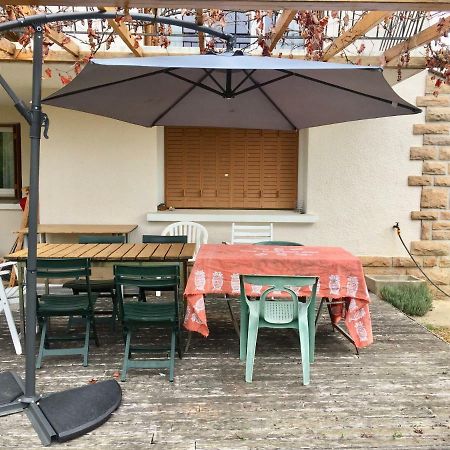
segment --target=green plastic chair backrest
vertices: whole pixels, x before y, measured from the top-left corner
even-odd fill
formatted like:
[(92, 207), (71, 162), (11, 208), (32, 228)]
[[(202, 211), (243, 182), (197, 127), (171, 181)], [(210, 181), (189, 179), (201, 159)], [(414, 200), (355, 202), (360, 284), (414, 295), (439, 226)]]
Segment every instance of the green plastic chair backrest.
[(104, 244), (121, 243), (125, 243), (125, 236), (121, 235), (112, 235), (114, 236), (108, 235), (105, 236), (101, 235), (83, 235), (79, 236), (79, 243), (82, 244)]
[(89, 278), (90, 274), (90, 260), (87, 258), (39, 258), (37, 261), (37, 269), (36, 274), (38, 278), (54, 279), (69, 278)]
[(255, 245), (269, 245), (288, 246), (303, 246), (303, 244), (289, 241), (262, 241), (254, 244)]
[(148, 267), (138, 266), (124, 266), (116, 265), (114, 268), (115, 284), (121, 286), (133, 286), (151, 289), (157, 287), (164, 287), (168, 288), (172, 287), (177, 288), (179, 284), (180, 275), (179, 274), (179, 265), (152, 266)]
[(145, 243), (187, 243), (187, 236), (185, 235), (172, 236), (168, 235), (167, 236), (155, 235), (143, 235), (142, 238), (142, 242)]
[[(298, 293), (301, 288), (305, 286), (311, 286), (311, 294), (306, 303), (309, 304), (316, 296), (318, 277), (303, 276), (260, 275), (240, 275), (240, 283), (241, 301), (245, 301), (251, 310), (258, 314), (260, 318), (271, 324), (288, 324), (298, 318), (298, 305), (299, 301)], [(245, 291), (245, 285), (253, 285), (252, 293), (259, 296), (255, 299), (250, 301)], [(264, 288), (263, 292), (260, 291)]]

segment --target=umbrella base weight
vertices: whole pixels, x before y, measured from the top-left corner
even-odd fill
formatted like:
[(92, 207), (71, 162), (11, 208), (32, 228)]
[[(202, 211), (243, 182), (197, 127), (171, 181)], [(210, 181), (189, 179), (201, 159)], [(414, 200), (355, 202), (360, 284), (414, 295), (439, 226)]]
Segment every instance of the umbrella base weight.
[(109, 380), (64, 391), (47, 395), (41, 398), (35, 403), (26, 403), (21, 401), (24, 394), (24, 386), (22, 380), (13, 372), (2, 372), (0, 376), (0, 416), (16, 413), (25, 410), (29, 419), (38, 435), (43, 445), (50, 445), (52, 441), (62, 442), (79, 437), (106, 422), (112, 413), (117, 409), (121, 402), (122, 392), (118, 383), (114, 380)]

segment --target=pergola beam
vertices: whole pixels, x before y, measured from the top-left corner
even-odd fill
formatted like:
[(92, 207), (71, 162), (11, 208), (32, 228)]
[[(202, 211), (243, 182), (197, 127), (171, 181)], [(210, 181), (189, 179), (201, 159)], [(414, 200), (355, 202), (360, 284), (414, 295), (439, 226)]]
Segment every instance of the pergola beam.
[(389, 11), (372, 11), (366, 13), (355, 23), (353, 27), (343, 33), (339, 36), (325, 49), (322, 60), (327, 61), (332, 57), (339, 53), (360, 37), (364, 35), (391, 14)]
[[(55, 30), (50, 26), (46, 25), (45, 27), (44, 36), (65, 50), (73, 56), (78, 57), (80, 53), (80, 48), (70, 37), (63, 33)], [(31, 16), (36, 14), (36, 11), (34, 9), (27, 6), (20, 6), (20, 10), (23, 16)]]
[(441, 22), (425, 29), (413, 36), (385, 51), (382, 56), (387, 63), (395, 59), (404, 53), (426, 44), (442, 36), (450, 30), (450, 14)]
[(270, 36), (270, 40), (269, 51), (273, 51), (279, 41), (282, 37), (291, 22), (295, 16), (297, 12), (296, 10), (284, 10), (276, 22), (275, 27)]
[[(204, 33), (200, 32), (198, 33), (199, 47), (200, 52), (202, 55), (205, 51), (205, 38)], [(196, 9), (196, 14), (195, 18), (197, 25), (203, 26), (202, 25), (204, 24), (203, 19), (203, 10), (201, 9)]]
[[(250, 10), (254, 9), (277, 10), (287, 9), (294, 10), (335, 10), (358, 11), (450, 11), (450, 0), (374, 0), (370, 1), (364, 0), (349, 0), (345, 1), (339, 0), (151, 0), (151, 6), (165, 8), (186, 8), (190, 9), (203, 8), (233, 10)], [(106, 7), (111, 6), (111, 0), (40, 0), (38, 5), (47, 6), (102, 6)], [(115, 6), (125, 8), (135, 7), (140, 8), (149, 8), (149, 0), (117, 0), (113, 2)], [(30, 5), (35, 4), (37, 0), (8, 0), (8, 5)]]
[[(115, 33), (119, 35), (122, 40), (135, 56), (139, 57), (143, 57), (143, 52), (142, 48), (139, 43), (131, 34), (126, 24), (122, 21), (118, 22), (112, 19), (108, 19), (109, 26), (113, 29)], [(117, 9), (114, 7), (109, 7), (99, 6), (98, 9), (102, 11), (114, 12)]]

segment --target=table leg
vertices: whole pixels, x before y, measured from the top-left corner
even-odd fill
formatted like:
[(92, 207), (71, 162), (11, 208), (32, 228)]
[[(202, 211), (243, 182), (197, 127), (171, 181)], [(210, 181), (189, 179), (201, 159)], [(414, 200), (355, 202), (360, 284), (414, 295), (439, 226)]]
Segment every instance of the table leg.
[(247, 305), (245, 300), (241, 299), (240, 302), (240, 310), (241, 314), (240, 327), (240, 361), (246, 361), (247, 349), (248, 327), (249, 309)]
[(19, 301), (20, 323), (20, 337), (22, 348), (25, 348), (25, 338), (26, 340), (25, 331), (25, 304), (23, 288), (24, 288), (24, 270), (25, 264), (22, 262), (18, 262), (17, 266), (18, 270), (18, 285)]

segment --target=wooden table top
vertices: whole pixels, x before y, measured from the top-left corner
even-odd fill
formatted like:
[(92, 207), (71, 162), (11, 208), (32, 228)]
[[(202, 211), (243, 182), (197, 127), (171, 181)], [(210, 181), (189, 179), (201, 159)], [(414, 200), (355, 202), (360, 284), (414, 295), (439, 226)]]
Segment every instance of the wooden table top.
[[(38, 258), (73, 258), (78, 257), (89, 258), (93, 261), (125, 261), (129, 262), (162, 261), (187, 261), (193, 257), (195, 250), (195, 244), (191, 243), (185, 244), (180, 243), (172, 244), (163, 243), (159, 244), (155, 243), (147, 244), (135, 243), (128, 243), (124, 244), (38, 244), (37, 253)], [(6, 255), (4, 259), (18, 261), (26, 261), (29, 249), (24, 249), (17, 252)]]
[[(40, 224), (38, 227), (38, 233), (59, 234), (127, 234), (136, 229), (138, 225), (134, 224), (105, 225), (91, 224)], [(19, 233), (28, 234), (28, 228), (23, 228), (17, 232)]]

